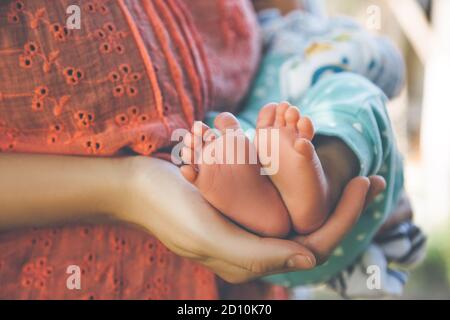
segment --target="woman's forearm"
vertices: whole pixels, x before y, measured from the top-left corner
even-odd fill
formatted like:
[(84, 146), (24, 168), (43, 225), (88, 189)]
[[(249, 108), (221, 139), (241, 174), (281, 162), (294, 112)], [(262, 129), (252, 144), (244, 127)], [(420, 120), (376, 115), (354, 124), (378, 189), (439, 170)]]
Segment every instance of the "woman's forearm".
[(65, 156), (21, 154), (0, 154), (0, 229), (7, 229), (20, 226), (36, 226), (78, 220), (92, 220), (113, 218), (121, 205), (121, 198), (127, 191), (124, 174), (122, 159), (77, 157)]

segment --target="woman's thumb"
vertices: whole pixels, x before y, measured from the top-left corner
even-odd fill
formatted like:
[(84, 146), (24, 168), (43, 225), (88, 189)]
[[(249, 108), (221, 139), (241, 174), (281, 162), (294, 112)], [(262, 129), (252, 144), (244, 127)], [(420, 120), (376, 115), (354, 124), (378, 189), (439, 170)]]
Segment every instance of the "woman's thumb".
[(316, 266), (316, 262), (315, 257), (311, 251), (303, 246), (293, 241), (280, 239), (268, 238), (260, 238), (255, 236), (245, 239), (241, 239), (231, 251), (226, 255), (228, 262), (242, 268), (255, 275), (264, 275), (289, 271), (310, 269)]

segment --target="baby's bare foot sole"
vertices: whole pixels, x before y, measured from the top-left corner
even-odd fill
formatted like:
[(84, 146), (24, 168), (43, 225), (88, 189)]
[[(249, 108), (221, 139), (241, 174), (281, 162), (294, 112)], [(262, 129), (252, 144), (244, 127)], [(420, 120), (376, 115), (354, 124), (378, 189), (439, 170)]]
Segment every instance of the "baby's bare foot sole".
[[(250, 230), (263, 236), (282, 237), (287, 235), (291, 227), (288, 213), (276, 189), (268, 177), (261, 174), (261, 167), (257, 161), (255, 146), (250, 142), (241, 129), (236, 118), (228, 113), (222, 113), (215, 119), (215, 126), (221, 133), (212, 139), (207, 138), (209, 128), (204, 124), (195, 124), (191, 133), (186, 136), (184, 141), (185, 145), (182, 151), (183, 161), (188, 164), (181, 167), (181, 173), (188, 181), (195, 185), (206, 200), (213, 206), (229, 218)], [(237, 154), (237, 147), (245, 148), (244, 163), (238, 162), (236, 156), (230, 157), (236, 161), (229, 162), (230, 158), (224, 158), (223, 155)], [(201, 154), (202, 158), (194, 156), (196, 152)], [(251, 157), (252, 152), (255, 160), (252, 164)], [(201, 148), (195, 148), (195, 144), (200, 145)], [(193, 163), (196, 158), (199, 163)]]
[[(300, 116), (298, 109), (286, 103), (279, 104), (269, 104), (262, 109), (259, 116), (257, 127), (257, 142), (258, 153), (262, 152), (263, 148), (270, 148), (278, 150), (278, 155), (272, 154), (272, 160), (278, 160), (278, 171), (270, 177), (279, 191), (290, 214), (292, 223), (296, 231), (302, 234), (307, 234), (319, 228), (327, 218), (331, 208), (328, 192), (328, 184), (319, 159), (311, 142), (314, 135), (314, 129), (310, 118)], [(261, 134), (262, 130), (278, 130), (278, 142), (265, 138), (277, 135)], [(278, 144), (276, 149), (274, 143)]]

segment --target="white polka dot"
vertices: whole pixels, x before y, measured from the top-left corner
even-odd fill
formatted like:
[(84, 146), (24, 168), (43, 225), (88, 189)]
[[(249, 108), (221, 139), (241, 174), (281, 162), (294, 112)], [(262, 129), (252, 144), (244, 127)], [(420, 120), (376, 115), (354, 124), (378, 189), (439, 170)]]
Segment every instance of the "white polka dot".
[(358, 122), (359, 123), (353, 123), (354, 130), (355, 128), (358, 132), (363, 133), (363, 129), (362, 124)]
[(334, 256), (342, 256), (344, 253), (344, 251), (342, 247), (338, 247), (334, 250), (333, 255)]
[(377, 203), (379, 203), (383, 201), (384, 200), (384, 196), (383, 194), (379, 194), (379, 195), (375, 197), (374, 201)]
[(379, 211), (375, 211), (373, 215), (373, 218), (377, 220), (381, 219), (382, 217), (382, 213)]
[(331, 127), (334, 128), (338, 125), (336, 123), (332, 122), (328, 125)]
[(357, 235), (356, 239), (358, 240), (356, 241), (362, 241), (366, 238), (366, 234), (364, 233), (360, 233), (362, 234)]

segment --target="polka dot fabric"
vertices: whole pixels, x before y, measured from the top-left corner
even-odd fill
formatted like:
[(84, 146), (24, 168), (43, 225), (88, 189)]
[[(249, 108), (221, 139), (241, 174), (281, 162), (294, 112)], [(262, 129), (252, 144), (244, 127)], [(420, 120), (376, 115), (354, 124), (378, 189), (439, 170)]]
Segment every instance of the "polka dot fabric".
[[(257, 64), (260, 50), (255, 18), (248, 0), (152, 0), (76, 1), (12, 0), (0, 2), (0, 152), (21, 152), (100, 156), (113, 155), (125, 147), (143, 155), (149, 155), (160, 148), (170, 146), (170, 134), (176, 128), (189, 128), (194, 120), (203, 118), (204, 113), (213, 107), (235, 110), (247, 90)], [(16, 230), (0, 233), (0, 299), (211, 299), (219, 297), (214, 275), (199, 265), (170, 253), (161, 243), (144, 232), (122, 225), (71, 225), (58, 228)], [(77, 3), (81, 9), (81, 30), (71, 30), (66, 27), (66, 7)], [(68, 265), (80, 265), (82, 290), (68, 290), (66, 284)]]

